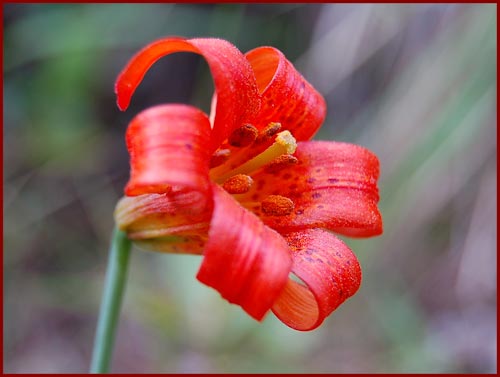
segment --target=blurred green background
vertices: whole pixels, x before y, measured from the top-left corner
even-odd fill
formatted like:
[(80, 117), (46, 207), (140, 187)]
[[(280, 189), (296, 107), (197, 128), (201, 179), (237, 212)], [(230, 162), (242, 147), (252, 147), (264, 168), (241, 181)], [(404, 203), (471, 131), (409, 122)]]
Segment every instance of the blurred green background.
[(231, 372), (362, 373), (495, 373), (497, 368), (496, 285), (496, 139), (496, 27), (496, 4), (389, 4), (8, 4), (3, 7), (4, 25), (4, 372), (84, 373), (88, 370), (113, 221), (112, 212), (128, 178), (128, 157), (123, 140), (127, 123), (139, 110), (161, 102), (187, 102), (208, 110), (213, 85), (205, 62), (194, 54), (176, 54), (159, 61), (146, 76), (126, 113), (117, 111), (113, 90), (114, 80), (128, 59), (145, 44), (162, 36), (214, 36), (228, 39), (244, 52), (263, 44), (279, 47), (328, 101), (328, 118), (316, 138), (346, 141), (366, 146), (380, 157), (382, 171), (380, 186), (385, 233), (379, 238), (357, 240), (345, 239), (359, 257), (364, 272), (361, 290), (331, 315), (317, 331), (304, 333), (291, 330), (269, 315), (261, 325), (195, 279), (200, 257), (155, 254), (134, 250), (113, 362), (112, 372), (145, 373)]

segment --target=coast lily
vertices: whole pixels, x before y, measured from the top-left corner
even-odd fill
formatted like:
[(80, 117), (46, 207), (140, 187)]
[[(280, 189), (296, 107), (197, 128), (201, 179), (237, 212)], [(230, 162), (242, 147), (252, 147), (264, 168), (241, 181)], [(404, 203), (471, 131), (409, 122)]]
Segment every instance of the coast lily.
[(131, 176), (115, 212), (116, 224), (138, 245), (157, 251), (203, 255), (197, 279), (215, 289), (229, 302), (239, 305), (256, 320), (262, 320), (269, 309), (288, 326), (302, 331), (315, 329), (335, 309), (358, 290), (361, 280), (361, 270), (355, 254), (332, 232), (355, 237), (366, 237), (382, 234), (382, 220), (377, 205), (379, 198), (377, 184), (379, 165), (377, 157), (365, 148), (351, 144), (322, 141), (310, 141), (323, 122), (326, 112), (325, 100), (300, 74), (278, 49), (271, 47), (259, 47), (244, 55), (229, 42), (218, 39), (186, 39), (174, 37), (162, 39), (150, 44), (137, 53), (119, 75), (115, 88), (119, 108), (125, 111), (135, 90), (150, 67), (163, 56), (177, 52), (192, 52), (202, 55), (208, 63), (214, 81), (215, 91), (209, 116), (195, 107), (178, 104), (157, 105), (143, 111), (132, 120), (127, 130), (126, 140), (131, 159)]

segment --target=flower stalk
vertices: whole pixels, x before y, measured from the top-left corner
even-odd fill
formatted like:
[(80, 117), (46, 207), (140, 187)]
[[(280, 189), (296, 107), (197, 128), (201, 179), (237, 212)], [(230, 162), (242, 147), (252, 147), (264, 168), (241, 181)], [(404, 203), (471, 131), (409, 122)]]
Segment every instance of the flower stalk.
[(127, 237), (126, 233), (116, 228), (114, 228), (110, 249), (104, 290), (100, 310), (94, 344), (90, 373), (108, 373), (110, 365), (116, 332), (127, 275), (131, 246), (131, 242)]

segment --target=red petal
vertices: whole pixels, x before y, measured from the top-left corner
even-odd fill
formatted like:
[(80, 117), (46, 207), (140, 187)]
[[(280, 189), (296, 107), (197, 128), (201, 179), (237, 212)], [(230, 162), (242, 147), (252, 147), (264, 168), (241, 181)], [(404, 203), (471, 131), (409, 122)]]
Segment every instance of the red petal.
[(248, 314), (260, 321), (272, 305), (281, 292), (288, 278), (291, 266), (288, 246), (283, 237), (263, 224), (257, 217), (240, 206), (232, 197), (219, 187), (214, 185), (214, 210), (209, 233), (209, 237), (204, 254), (204, 258), (197, 277), (203, 283), (216, 289), (227, 301), (240, 305)]
[(279, 231), (290, 231), (307, 228), (323, 227), (348, 236), (364, 237), (382, 234), (382, 219), (377, 206), (379, 198), (377, 183), (379, 172), (379, 163), (377, 157), (365, 148), (352, 144), (332, 142), (301, 142), (298, 146), (295, 156), (299, 160), (296, 164), (278, 171), (266, 172), (266, 168), (252, 176), (255, 182), (254, 187), (240, 200), (259, 203), (269, 195), (283, 195), (293, 200), (295, 207), (294, 212), (287, 216), (266, 216), (256, 209), (256, 213), (260, 216), (266, 224)]
[(313, 229), (288, 235), (287, 240), (292, 250), (293, 265), (292, 270), (306, 285), (289, 280), (284, 290), (272, 308), (276, 316), (287, 325), (295, 329), (305, 331), (312, 330), (318, 327), (329, 314), (358, 290), (361, 282), (361, 270), (356, 257), (348, 247), (340, 240), (329, 232), (317, 229)]
[(128, 127), (126, 137), (127, 145), (131, 158), (131, 177), (125, 189), (126, 195), (131, 196), (149, 193), (164, 193), (169, 191), (173, 185), (204, 192), (209, 189), (208, 164), (210, 153), (206, 145), (210, 132), (210, 124), (205, 114), (196, 108), (184, 105), (162, 105), (150, 108), (142, 112), (134, 118)]
[(146, 248), (157, 251), (180, 253), (202, 254), (203, 249), (208, 236), (209, 223), (212, 213), (212, 206), (211, 197), (205, 198), (201, 192), (191, 191), (181, 191), (173, 190), (166, 194), (149, 194), (131, 197), (123, 197), (117, 204), (115, 211), (115, 221), (119, 228), (127, 232), (129, 238)]
[(283, 129), (289, 130), (298, 141), (311, 139), (323, 122), (326, 115), (326, 104), (323, 97), (312, 87), (279, 50), (272, 47), (259, 47), (247, 53), (246, 56), (253, 68), (262, 97), (262, 108), (259, 114), (259, 128), (265, 127), (270, 122), (281, 122)]
[[(279, 50), (271, 47), (260, 47), (247, 53), (246, 55), (254, 71), (262, 98), (261, 110), (254, 124), (261, 132), (261, 136), (267, 134), (262, 130), (272, 123), (281, 123), (280, 131), (289, 130), (298, 141), (311, 139), (323, 123), (326, 113), (326, 104), (322, 96), (312, 87)], [(224, 148), (231, 150), (231, 154), (225, 165), (229, 170), (242, 164), (263, 151), (274, 142), (275, 137), (259, 137), (260, 141), (253, 144), (251, 148), (234, 148), (229, 145), (224, 145)]]
[(216, 111), (211, 138), (212, 153), (219, 145), (234, 129), (239, 127), (246, 122), (252, 122), (255, 115), (259, 111), (260, 101), (258, 91), (252, 69), (243, 54), (229, 42), (218, 39), (197, 39), (165, 38), (149, 44), (135, 55), (120, 74), (115, 85), (115, 91), (117, 95), (117, 102), (120, 109), (125, 110), (128, 106), (132, 95), (147, 71), (158, 59), (172, 53), (179, 52), (191, 52), (201, 54), (207, 61), (213, 76), (217, 97)]

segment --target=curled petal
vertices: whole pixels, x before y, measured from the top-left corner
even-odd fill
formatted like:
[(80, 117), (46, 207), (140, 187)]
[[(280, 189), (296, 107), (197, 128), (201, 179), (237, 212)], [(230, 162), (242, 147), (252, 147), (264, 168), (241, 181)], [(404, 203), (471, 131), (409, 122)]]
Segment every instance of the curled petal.
[(312, 141), (299, 143), (295, 156), (299, 162), (277, 169), (263, 169), (252, 177), (256, 183), (240, 200), (250, 203), (249, 208), (253, 208), (251, 203), (262, 202), (269, 195), (280, 195), (291, 199), (294, 203), (294, 211), (286, 216), (268, 216), (257, 207), (253, 210), (260, 216), (267, 225), (281, 232), (310, 228), (323, 227), (344, 235), (356, 237), (366, 237), (382, 234), (382, 219), (377, 204), (379, 200), (377, 181), (379, 174), (379, 162), (376, 156), (365, 148), (356, 145), (344, 143)]
[(358, 290), (361, 282), (361, 270), (357, 258), (345, 244), (332, 234), (327, 231), (315, 229), (289, 234), (287, 240), (292, 251), (293, 266), (291, 271), (305, 283), (304, 285), (290, 279), (282, 293), (271, 309), (279, 319), (292, 328), (304, 331), (312, 330), (318, 327), (330, 313)]
[(262, 97), (262, 106), (259, 116), (259, 127), (265, 127), (271, 122), (280, 122), (284, 130), (289, 130), (298, 141), (308, 140), (312, 138), (323, 122), (326, 115), (326, 104), (323, 97), (312, 87), (279, 50), (272, 47), (259, 47), (247, 53), (246, 56), (253, 68)]
[(254, 125), (260, 131), (256, 141), (251, 148), (234, 148), (230, 145), (223, 145), (231, 151), (231, 155), (225, 164), (225, 169), (230, 169), (241, 164), (264, 151), (270, 145), (274, 142), (274, 136), (277, 132), (286, 130), (290, 131), (296, 140), (302, 141), (311, 139), (323, 123), (326, 113), (326, 104), (324, 99), (305, 79), (286, 58), (280, 51), (272, 47), (259, 47), (249, 52), (245, 55), (253, 68), (261, 96), (261, 109)]
[(210, 115), (213, 121), (213, 131), (211, 137), (211, 152), (213, 152), (232, 131), (246, 122), (252, 122), (260, 107), (260, 99), (252, 69), (245, 57), (235, 46), (224, 40), (206, 38), (194, 39), (172, 38), (166, 38), (151, 43), (136, 54), (120, 74), (115, 85), (118, 106), (122, 111), (128, 107), (131, 97), (147, 71), (158, 59), (175, 52), (192, 52), (202, 55), (206, 60), (210, 68), (214, 81), (217, 97), (217, 101), (213, 103), (215, 114)]
[(165, 194), (148, 194), (137, 196), (121, 198), (117, 204), (114, 215), (117, 226), (122, 230), (126, 231), (129, 238), (143, 247), (156, 251), (179, 253), (201, 254), (208, 235), (209, 223), (212, 212), (212, 205), (211, 198), (205, 198), (199, 191), (173, 190)]
[(226, 192), (214, 185), (213, 192), (214, 196), (214, 209), (210, 227), (209, 236), (204, 253), (204, 260), (196, 277), (203, 283), (215, 289), (228, 301), (240, 305), (249, 315), (260, 321), (281, 292), (288, 278), (291, 266), (288, 246), (283, 237), (263, 224), (256, 216), (243, 208)]
[(205, 192), (209, 189), (209, 180), (208, 175), (209, 167), (208, 162), (210, 155), (206, 145), (210, 132), (210, 126), (207, 116), (202, 112), (194, 107), (183, 105), (161, 105), (147, 109), (136, 116), (129, 125), (126, 136), (127, 145), (131, 158), (131, 177), (125, 189), (126, 195), (131, 196), (149, 193), (165, 193), (171, 190), (172, 186), (177, 186)]

